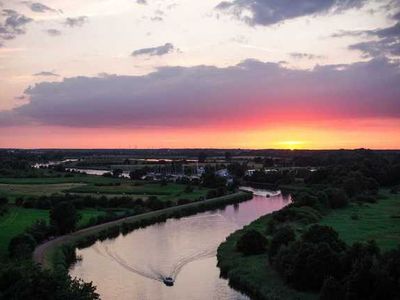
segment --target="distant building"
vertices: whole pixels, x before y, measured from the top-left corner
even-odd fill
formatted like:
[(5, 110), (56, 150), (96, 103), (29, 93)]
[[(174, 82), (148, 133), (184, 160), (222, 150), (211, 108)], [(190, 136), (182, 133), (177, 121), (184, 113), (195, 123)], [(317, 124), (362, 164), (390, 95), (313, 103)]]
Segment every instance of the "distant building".
[(217, 170), (215, 173), (216, 176), (222, 177), (226, 178), (230, 176), (229, 171), (226, 169), (220, 169), (222, 170)]
[(257, 171), (254, 169), (250, 169), (245, 171), (245, 176), (251, 176)]

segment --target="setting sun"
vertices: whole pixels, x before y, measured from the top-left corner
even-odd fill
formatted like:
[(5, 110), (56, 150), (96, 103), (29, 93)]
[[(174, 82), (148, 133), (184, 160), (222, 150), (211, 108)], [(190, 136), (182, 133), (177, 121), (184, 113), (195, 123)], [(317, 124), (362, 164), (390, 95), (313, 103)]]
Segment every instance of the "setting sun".
[(286, 149), (294, 150), (297, 149), (303, 149), (305, 144), (306, 143), (302, 141), (290, 140), (288, 141), (283, 141), (278, 143), (279, 147), (279, 148)]

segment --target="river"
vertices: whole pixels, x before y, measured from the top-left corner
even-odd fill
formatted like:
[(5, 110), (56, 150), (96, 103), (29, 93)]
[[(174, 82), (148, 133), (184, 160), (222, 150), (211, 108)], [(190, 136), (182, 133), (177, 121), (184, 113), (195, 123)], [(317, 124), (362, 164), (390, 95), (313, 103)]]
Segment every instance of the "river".
[[(219, 277), (220, 272), (217, 266), (216, 251), (218, 246), (231, 233), (263, 215), (280, 209), (290, 203), (290, 196), (284, 196), (280, 193), (262, 190), (254, 190), (255, 194), (251, 200), (234, 205), (229, 205), (223, 209), (201, 213), (189, 217), (168, 220), (164, 223), (154, 225), (131, 232), (125, 236), (121, 235), (113, 240), (99, 241), (90, 247), (76, 251), (81, 258), (70, 270), (70, 275), (81, 278), (86, 281), (91, 281), (97, 286), (97, 290), (103, 300), (117, 299), (122, 300), (128, 299), (151, 300), (166, 299), (185, 300), (189, 299), (198, 300), (216, 299), (221, 300), (243, 300), (249, 298), (229, 287), (227, 280)], [(162, 283), (162, 279), (167, 276), (174, 278), (175, 282), (174, 286), (168, 287)]]

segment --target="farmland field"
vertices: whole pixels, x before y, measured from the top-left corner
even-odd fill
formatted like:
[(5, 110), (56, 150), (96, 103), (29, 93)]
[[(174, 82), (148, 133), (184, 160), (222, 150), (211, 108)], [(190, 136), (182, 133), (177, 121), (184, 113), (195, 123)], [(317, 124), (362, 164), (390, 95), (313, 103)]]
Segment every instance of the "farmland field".
[[(5, 215), (0, 217), (0, 257), (6, 254), (9, 242), (13, 237), (21, 233), (23, 233), (25, 229), (31, 225), (36, 221), (42, 219), (48, 221), (49, 219), (49, 210), (29, 209), (15, 207), (11, 207)], [(88, 210), (80, 210), (81, 218), (79, 224), (81, 226), (87, 223), (90, 218), (103, 214), (104, 212), (96, 210)]]

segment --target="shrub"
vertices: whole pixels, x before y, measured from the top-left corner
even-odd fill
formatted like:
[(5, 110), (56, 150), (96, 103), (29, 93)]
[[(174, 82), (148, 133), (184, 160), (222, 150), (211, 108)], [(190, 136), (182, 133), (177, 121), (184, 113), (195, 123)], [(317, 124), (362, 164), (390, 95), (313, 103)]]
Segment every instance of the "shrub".
[(302, 236), (302, 241), (307, 243), (311, 243), (315, 244), (320, 243), (326, 243), (335, 251), (341, 251), (345, 250), (346, 246), (344, 242), (340, 240), (337, 232), (332, 228), (328, 226), (312, 225)]
[(251, 255), (260, 254), (265, 252), (268, 241), (261, 233), (255, 230), (249, 230), (244, 233), (240, 238), (237, 243), (236, 248), (238, 251), (246, 255)]
[(33, 236), (27, 233), (23, 233), (16, 236), (10, 241), (9, 246), (8, 248), (10, 257), (21, 259), (29, 258), (37, 244)]
[(348, 198), (345, 191), (343, 189), (335, 188), (330, 188), (325, 191), (328, 197), (328, 204), (330, 208), (335, 209), (345, 207), (348, 203)]
[(330, 276), (331, 277), (326, 278), (320, 292), (320, 296), (319, 299), (322, 300), (334, 300), (345, 299), (345, 293), (343, 285), (336, 279), (334, 277)]
[(269, 258), (271, 261), (273, 258), (278, 252), (281, 246), (286, 245), (287, 245), (291, 242), (295, 241), (296, 236), (295, 233), (291, 227), (285, 226), (276, 231), (276, 232), (273, 236), (268, 250)]

